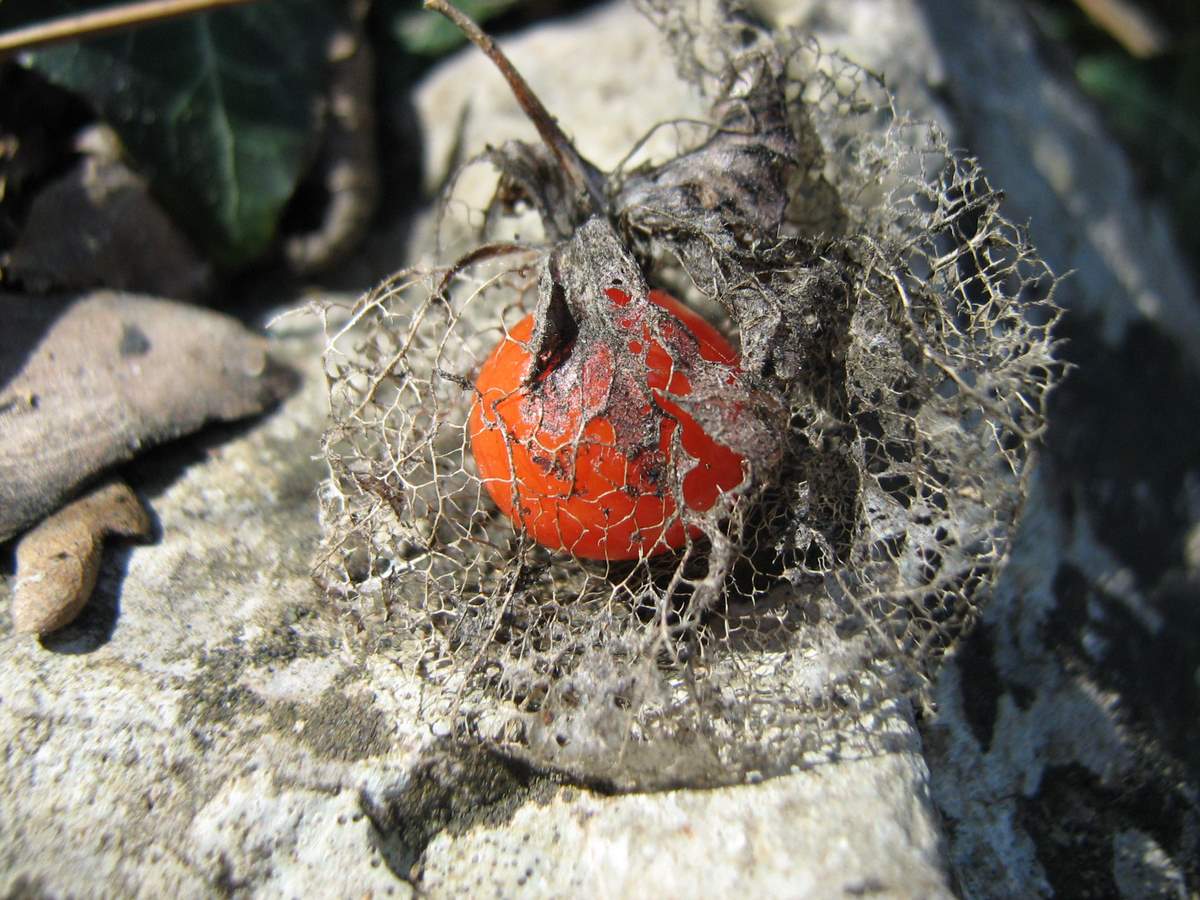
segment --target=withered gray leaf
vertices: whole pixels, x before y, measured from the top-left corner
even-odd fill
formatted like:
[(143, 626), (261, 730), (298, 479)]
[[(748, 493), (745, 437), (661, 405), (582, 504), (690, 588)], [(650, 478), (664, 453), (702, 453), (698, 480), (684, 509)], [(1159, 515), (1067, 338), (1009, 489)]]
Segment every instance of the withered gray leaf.
[(211, 420), (232, 420), (262, 411), (289, 391), (295, 378), (271, 360), (265, 341), (228, 316), (180, 303), (107, 290), (80, 295), (47, 297), (0, 294), (0, 315), (6, 326), (0, 333), (0, 540), (6, 539), (61, 505), (95, 474), (133, 457), (144, 448), (190, 432)]

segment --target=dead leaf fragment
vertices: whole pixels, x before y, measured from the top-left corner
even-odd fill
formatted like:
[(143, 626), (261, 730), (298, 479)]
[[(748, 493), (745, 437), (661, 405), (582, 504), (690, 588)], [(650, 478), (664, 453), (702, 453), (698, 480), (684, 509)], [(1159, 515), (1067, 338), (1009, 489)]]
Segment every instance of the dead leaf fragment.
[(0, 293), (0, 425), (0, 542), (61, 506), (98, 473), (134, 457), (145, 448), (191, 432), (212, 420), (228, 421), (258, 413), (288, 394), (296, 382), (294, 373), (270, 360), (267, 342), (228, 316), (180, 303), (111, 291), (98, 291), (73, 297), (35, 297)]
[(79, 138), (84, 155), (72, 169), (42, 189), (34, 199), (20, 236), (3, 262), (8, 281), (38, 293), (105, 286), (184, 299), (202, 297), (212, 285), (211, 267), (164, 213), (142, 179), (123, 163), (115, 137), (107, 129), (95, 128)]
[(12, 608), (13, 627), (15, 632), (42, 635), (62, 628), (76, 618), (91, 596), (99, 570), (103, 540), (108, 536), (143, 538), (150, 534), (150, 520), (139, 500), (124, 482), (109, 481), (51, 516), (24, 537), (16, 547), (17, 579)]

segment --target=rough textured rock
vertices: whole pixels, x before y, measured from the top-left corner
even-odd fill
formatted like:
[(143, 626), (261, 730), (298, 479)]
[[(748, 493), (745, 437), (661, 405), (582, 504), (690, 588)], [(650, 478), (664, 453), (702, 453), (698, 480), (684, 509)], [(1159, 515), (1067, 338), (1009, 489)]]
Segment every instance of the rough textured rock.
[(38, 643), (12, 633), (6, 610), (14, 578), (4, 578), (0, 619), (0, 741), (6, 758), (0, 795), (0, 893), (19, 887), (53, 896), (156, 896), (258, 890), (278, 896), (296, 895), (301, 883), (326, 885), (329, 896), (373, 890), (378, 897), (407, 894), (372, 849), (372, 827), (360, 810), (359, 792), (399, 780), (420, 741), (412, 740), (413, 714), (375, 699), (364, 671), (341, 652), (337, 629), (321, 617), (308, 566), (316, 535), (313, 494), (321, 469), (311, 459), (324, 413), (311, 338), (294, 334), (277, 339), (274, 349), (307, 369), (308, 387), (249, 430), (222, 430), (154, 452), (128, 471), (131, 482), (153, 503), (163, 535), (157, 543), (106, 555), (93, 600), (73, 624)]
[[(1074, 311), (1068, 353), (1081, 366), (1059, 395), (1059, 416), (1007, 579), (985, 622), (938, 684), (938, 717), (921, 726), (930, 779), (909, 731), (894, 754), (829, 762), (797, 774), (739, 788), (612, 798), (565, 786), (516, 766), (444, 750), (419, 726), (420, 682), (383, 658), (356, 658), (307, 577), (318, 533), (313, 492), (324, 472), (313, 460), (323, 419), (315, 324), (285, 319), (274, 347), (306, 371), (308, 383), (276, 412), (244, 429), (225, 428), (157, 451), (128, 475), (161, 519), (162, 541), (123, 551), (102, 566), (96, 597), (77, 622), (39, 645), (15, 636), (0, 610), (0, 737), (7, 761), (0, 779), (0, 893), (88, 896), (323, 893), (407, 896), (416, 877), (429, 894), (566, 894), (580, 878), (591, 893), (727, 895), (741, 888), (799, 896), (935, 896), (949, 892), (943, 851), (963, 888), (976, 896), (1186, 896), (1197, 889), (1196, 756), (1188, 730), (1197, 719), (1196, 597), (1200, 592), (1200, 490), (1196, 360), (1183, 335), (1192, 296), (1170, 245), (1139, 198), (1109, 223), (1150, 248), (1128, 256), (1146, 283), (1161, 283), (1159, 317), (1131, 302), (1131, 282), (1114, 278), (1108, 249), (1081, 222), (1129, 173), (1091, 114), (1040, 62), (1025, 28), (978, 28), (975, 41), (1017, 41), (1011, 56), (943, 38), (931, 22), (985, 14), (983, 0), (947, 9), (901, 0), (815, 1), (794, 6), (824, 42), (881, 71), (915, 107), (950, 124), (979, 122), (985, 90), (1024, 85), (1010, 108), (1036, 110), (1045, 97), (1061, 98), (1032, 135), (1016, 120), (1007, 138), (972, 146), (1008, 190), (1014, 219), (1038, 212), (1033, 235), (1056, 234), (1080, 256), (1050, 259), (1060, 271), (1090, 259), (1110, 276), (1103, 291), (1082, 276), (1064, 283), (1059, 299)], [(583, 129), (629, 128), (610, 140), (617, 148), (662, 113), (675, 82), (667, 62), (645, 56), (644, 23), (628, 10), (605, 8), (514, 41), (513, 56), (570, 129), (592, 148), (604, 139)], [(453, 98), (489, 84), (472, 54), (437, 72), (424, 100), (431, 147), (446, 155), (457, 120)], [(1092, 152), (1054, 157), (1080, 166), (1061, 201), (1049, 202), (1031, 146), (1036, 135), (1095, 142)], [(607, 85), (596, 105), (569, 100), (596, 83)], [(488, 133), (482, 102), (467, 117), (471, 133)], [(0, 578), (0, 609), (6, 610), (14, 578)], [(947, 825), (940, 843), (929, 791)], [(623, 98), (645, 95), (650, 111)]]
[(1200, 883), (1200, 758), (1186, 733), (1200, 714), (1200, 691), (1194, 674), (1200, 665), (1200, 569), (1192, 548), (1200, 517), (1200, 302), (1160, 208), (1141, 194), (1135, 173), (1094, 110), (1044, 55), (1020, 4), (988, 0), (852, 0), (846, 3), (759, 4), (768, 15), (814, 30), (820, 40), (883, 74), (911, 109), (938, 120), (1006, 192), (1006, 210), (1015, 221), (1029, 221), (1034, 242), (1056, 272), (1072, 272), (1055, 294), (1066, 310), (1063, 355), (1077, 367), (1056, 396), (1039, 477), (1006, 575), (982, 626), (944, 673), (935, 693), (940, 712), (923, 727), (936, 801), (946, 821), (950, 858), (962, 885), (972, 896), (1188, 896)]
[(919, 759), (890, 754), (836, 763), (837, 774), (816, 770), (747, 787), (606, 798), (565, 790), (539, 804), (526, 804), (500, 825), (482, 825), (460, 835), (440, 834), (428, 847), (422, 885), (436, 896), (469, 896), (496, 889), (502, 896), (725, 897), (737, 895), (768, 897), (872, 896), (937, 898), (953, 896), (941, 867), (939, 822), (929, 814)]
[(226, 315), (170, 301), (104, 290), (81, 295), (44, 297), (0, 293), (0, 309), (6, 326), (0, 337), (0, 542), (61, 505), (91, 477), (136, 455), (141, 449), (190, 432), (210, 421), (229, 421), (262, 411), (293, 387), (293, 374), (270, 359), (264, 342)]

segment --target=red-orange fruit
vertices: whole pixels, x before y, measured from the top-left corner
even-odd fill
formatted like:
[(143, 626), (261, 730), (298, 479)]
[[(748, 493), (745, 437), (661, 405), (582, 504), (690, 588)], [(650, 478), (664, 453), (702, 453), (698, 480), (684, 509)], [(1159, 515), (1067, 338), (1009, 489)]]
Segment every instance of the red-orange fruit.
[[(647, 299), (670, 317), (659, 316), (653, 331), (625, 292), (610, 288), (606, 293), (616, 308), (610, 320), (628, 334), (627, 349), (644, 363), (629, 366), (629, 357), (615, 365), (612, 349), (601, 341), (574, 351), (580, 355), (567, 366), (552, 366), (530, 385), (522, 387), (533, 361), (528, 345), (534, 329), (533, 315), (526, 316), (501, 340), (481, 367), (476, 383), (478, 395), (468, 420), (469, 435), (479, 477), (493, 500), (517, 528), (545, 546), (583, 558), (614, 561), (642, 558), (682, 547), (688, 534), (677, 513), (675, 490), (680, 488), (685, 505), (699, 513), (711, 508), (721, 493), (735, 488), (743, 479), (743, 457), (715, 440), (675, 401), (692, 393), (691, 375), (698, 366), (728, 368), (724, 384), (736, 383), (737, 355), (726, 339), (707, 321), (664, 292), (651, 290)], [(667, 478), (676, 428), (683, 453), (675, 455), (676, 479)]]

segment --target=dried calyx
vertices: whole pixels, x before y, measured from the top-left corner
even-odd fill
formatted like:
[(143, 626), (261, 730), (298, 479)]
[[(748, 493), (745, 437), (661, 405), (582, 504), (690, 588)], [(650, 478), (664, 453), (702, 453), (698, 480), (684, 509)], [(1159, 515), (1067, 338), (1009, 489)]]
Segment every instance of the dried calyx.
[[(777, 240), (783, 223), (787, 181), (794, 168), (795, 143), (787, 126), (779, 63), (760, 55), (730, 87), (719, 108), (720, 126), (703, 146), (666, 164), (619, 179), (605, 175), (580, 154), (500, 49), (463, 14), (440, 0), (425, 5), (449, 17), (495, 63), (543, 140), (539, 146), (515, 141), (485, 155), (502, 173), (501, 193), (509, 204), (528, 201), (540, 212), (548, 242), (540, 272), (520, 409), (486, 401), (512, 392), (476, 383), (489, 411), (473, 420), (472, 441), (481, 472), (494, 500), (541, 543), (585, 557), (613, 560), (660, 553), (714, 528), (692, 514), (715, 512), (709, 519), (727, 518), (735, 505), (768, 480), (781, 454), (776, 422), (782, 411), (760, 387), (764, 360), (753, 370), (706, 358), (690, 328), (653, 300), (638, 257), (662, 251), (637, 238), (673, 233), (677, 256), (694, 243), (717, 240), (728, 246)], [(724, 458), (736, 458), (743, 474), (699, 483)], [(735, 325), (756, 329), (765, 319), (734, 305)], [(486, 454), (500, 461), (494, 470), (478, 458), (482, 443), (497, 446)], [(665, 355), (672, 374), (657, 376), (652, 361)], [(569, 426), (575, 433), (564, 453), (559, 438)], [(710, 606), (715, 597), (700, 597), (696, 607)], [(659, 227), (665, 218), (678, 224), (670, 230)], [(544, 475), (526, 463), (543, 461)], [(717, 565), (712, 585), (722, 580)], [(737, 301), (737, 292), (720, 292)]]
[[(607, 317), (607, 305), (598, 304), (605, 286), (626, 281), (635, 297), (646, 294), (640, 261), (677, 258), (702, 292), (721, 301), (732, 318), (743, 345), (743, 370), (753, 377), (783, 373), (784, 379), (794, 378), (794, 365), (780, 365), (775, 358), (783, 314), (768, 282), (782, 263), (796, 265), (817, 260), (825, 248), (784, 232), (790, 185), (801, 167), (800, 147), (790, 119), (783, 62), (770, 41), (763, 38), (760, 48), (743, 50), (724, 73), (710, 136), (703, 144), (657, 167), (645, 167), (630, 174), (606, 175), (582, 156), (495, 43), (462, 13), (442, 0), (427, 0), (426, 7), (446, 15), (496, 64), (543, 141), (539, 146), (515, 140), (480, 154), (502, 173), (497, 198), (509, 209), (524, 201), (536, 208), (552, 248), (543, 276), (534, 342), (535, 358), (552, 358), (566, 335), (575, 336), (566, 312), (575, 320)], [(575, 272), (579, 290), (567, 290), (558, 275)], [(568, 268), (557, 261), (567, 251), (572, 257)], [(581, 235), (580, 227), (591, 220), (592, 227)]]
[[(605, 174), (582, 158), (495, 46), (467, 22), (463, 29), (500, 66), (543, 139), (537, 146), (511, 141), (480, 155), (501, 173), (485, 227), (526, 205), (539, 214), (544, 241), (481, 243), (444, 270), (406, 272), (358, 303), (353, 320), (366, 334), (352, 346), (349, 328), (332, 333), (327, 358), (335, 423), (325, 442), (332, 475), (324, 500), (326, 539), (317, 574), (370, 644), (413, 665), (429, 679), (428, 716), (448, 719), (457, 734), (620, 789), (728, 782), (799, 766), (851, 733), (865, 741), (899, 696), (920, 690), (941, 656), (975, 621), (1004, 562), (1057, 367), (1053, 357), (1054, 277), (999, 209), (1000, 199), (973, 163), (953, 155), (938, 132), (894, 115), (886, 90), (867, 74), (793, 36), (756, 30), (722, 12), (710, 33), (669, 0), (640, 2), (713, 98), (710, 130), (664, 163)], [(600, 382), (587, 413), (611, 425), (628, 458), (650, 459), (669, 422), (695, 421), (704, 434), (745, 460), (745, 478), (718, 491), (710, 506), (686, 503), (685, 481), (699, 458), (682, 447), (637, 483), (674, 495), (687, 537), (674, 552), (582, 561), (537, 544), (497, 514), (469, 450), (481, 365), (531, 313), (527, 371), (505, 391), (536, 400), (543, 420), (573, 422), (575, 444), (547, 446), (545, 465), (556, 474), (592, 439), (562, 399)], [(667, 285), (721, 305), (740, 343), (739, 363), (707, 358), (648, 289)], [(667, 357), (659, 385), (646, 346), (654, 340)], [(675, 370), (686, 373), (687, 391), (670, 389)], [(463, 21), (437, 0), (427, 5)]]

